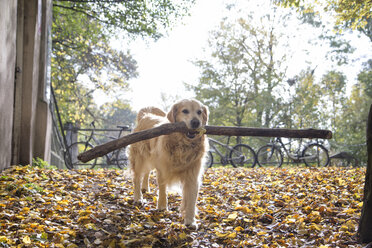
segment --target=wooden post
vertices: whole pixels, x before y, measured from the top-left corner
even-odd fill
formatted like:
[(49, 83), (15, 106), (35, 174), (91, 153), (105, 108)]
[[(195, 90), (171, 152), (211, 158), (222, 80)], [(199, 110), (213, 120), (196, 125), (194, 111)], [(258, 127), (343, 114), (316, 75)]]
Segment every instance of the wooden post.
[[(168, 123), (157, 127), (134, 133), (95, 147), (94, 148), (78, 155), (78, 159), (85, 163), (97, 157), (101, 157), (108, 153), (133, 143), (152, 138), (162, 135), (166, 135), (175, 132), (185, 133), (190, 132), (182, 121), (175, 123)], [(332, 133), (327, 130), (305, 129), (307, 130), (281, 129), (259, 128), (239, 127), (209, 126), (205, 126), (205, 134), (215, 135), (236, 136), (245, 136), (268, 137), (277, 137), (300, 138), (323, 138), (328, 139), (332, 138)], [(196, 132), (195, 130), (191, 130), (191, 132)]]
[(77, 142), (78, 140), (78, 134), (77, 130), (78, 130), (74, 125), (74, 124), (70, 122), (66, 122), (64, 126), (64, 130), (66, 130), (66, 134), (65, 135), (67, 143), (67, 147), (70, 147), (68, 153), (69, 151), (72, 161), (76, 161), (76, 159), (79, 153), (77, 145), (71, 146), (72, 144)]
[(358, 232), (361, 243), (368, 243), (372, 242), (372, 105), (371, 105), (367, 122), (367, 154), (368, 158), (366, 174), (365, 180), (364, 193), (363, 205), (359, 224), (359, 228)]

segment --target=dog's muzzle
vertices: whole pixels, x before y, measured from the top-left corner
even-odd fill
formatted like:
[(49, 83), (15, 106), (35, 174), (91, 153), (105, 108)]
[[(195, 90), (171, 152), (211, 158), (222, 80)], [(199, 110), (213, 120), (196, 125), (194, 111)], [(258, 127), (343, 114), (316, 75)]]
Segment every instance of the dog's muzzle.
[(195, 118), (194, 118), (190, 121), (190, 125), (192, 129), (196, 129), (200, 127), (200, 123), (201, 124), (199, 120)]
[(206, 129), (202, 128), (196, 128), (198, 129), (188, 131), (186, 134), (186, 135), (189, 139), (193, 139), (197, 137), (200, 137), (206, 133)]

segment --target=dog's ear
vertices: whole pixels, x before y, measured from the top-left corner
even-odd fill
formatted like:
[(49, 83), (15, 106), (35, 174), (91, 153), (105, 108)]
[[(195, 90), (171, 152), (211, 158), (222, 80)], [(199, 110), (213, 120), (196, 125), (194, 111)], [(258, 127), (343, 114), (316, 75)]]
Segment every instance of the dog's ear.
[(209, 113), (208, 106), (207, 108), (204, 104), (202, 107), (202, 111), (203, 125), (206, 125), (208, 121), (208, 117)]
[(171, 109), (168, 113), (167, 116), (168, 120), (172, 123), (176, 122), (176, 118), (178, 106), (176, 103), (175, 105), (173, 105)]

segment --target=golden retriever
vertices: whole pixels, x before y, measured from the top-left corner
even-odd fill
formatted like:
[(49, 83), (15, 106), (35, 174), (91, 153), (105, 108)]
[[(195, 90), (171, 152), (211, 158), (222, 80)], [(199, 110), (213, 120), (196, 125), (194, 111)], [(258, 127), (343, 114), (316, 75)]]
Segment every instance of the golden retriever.
[(134, 199), (137, 203), (142, 201), (142, 191), (149, 191), (148, 182), (149, 174), (152, 169), (156, 169), (157, 174), (158, 192), (158, 201), (157, 206), (159, 210), (167, 210), (167, 188), (173, 184), (180, 183), (182, 194), (181, 212), (184, 219), (185, 225), (196, 228), (195, 217), (195, 210), (199, 187), (201, 172), (203, 168), (202, 161), (208, 148), (208, 144), (207, 139), (204, 134), (193, 131), (201, 128), (206, 125), (208, 118), (208, 108), (195, 99), (185, 99), (174, 104), (168, 114), (157, 108), (153, 107), (142, 108), (137, 115), (137, 125), (133, 131), (136, 132), (158, 126), (165, 123), (184, 122), (191, 131), (187, 133), (174, 133), (139, 142), (131, 145), (129, 149), (129, 158), (133, 174), (134, 192)]

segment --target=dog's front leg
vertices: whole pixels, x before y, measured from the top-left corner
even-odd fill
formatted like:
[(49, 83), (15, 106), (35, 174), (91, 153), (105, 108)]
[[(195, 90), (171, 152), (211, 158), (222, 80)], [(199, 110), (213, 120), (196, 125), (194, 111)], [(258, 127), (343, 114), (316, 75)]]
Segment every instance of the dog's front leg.
[(197, 225), (195, 219), (195, 210), (199, 187), (199, 183), (197, 179), (193, 180), (186, 180), (183, 185), (183, 195), (181, 207), (181, 210), (184, 216), (184, 224), (188, 226), (195, 229), (197, 228)]
[(158, 209), (161, 210), (167, 210), (167, 194), (166, 185), (159, 170), (158, 169), (157, 173), (158, 189), (159, 187), (158, 194)]
[(145, 173), (145, 175), (143, 177), (142, 187), (141, 188), (143, 193), (148, 192), (149, 192), (149, 174), (151, 173)]
[(139, 173), (134, 172), (133, 182), (134, 184), (134, 201), (137, 202), (142, 202), (142, 196), (141, 187), (142, 179), (142, 175)]

